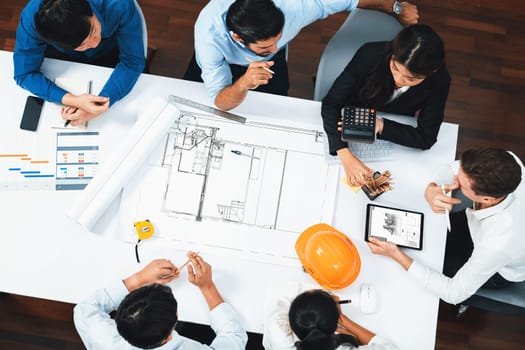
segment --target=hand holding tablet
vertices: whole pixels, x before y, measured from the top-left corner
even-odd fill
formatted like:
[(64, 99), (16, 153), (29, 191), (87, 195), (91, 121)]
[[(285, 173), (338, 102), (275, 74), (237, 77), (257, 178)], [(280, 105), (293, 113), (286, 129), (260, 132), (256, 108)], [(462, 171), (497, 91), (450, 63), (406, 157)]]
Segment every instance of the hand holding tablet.
[(423, 224), (423, 213), (407, 210), (370, 204), (368, 204), (367, 209), (365, 232), (365, 240), (368, 242), (371, 237), (381, 241), (385, 241), (393, 243), (399, 246), (418, 250), (422, 250)]

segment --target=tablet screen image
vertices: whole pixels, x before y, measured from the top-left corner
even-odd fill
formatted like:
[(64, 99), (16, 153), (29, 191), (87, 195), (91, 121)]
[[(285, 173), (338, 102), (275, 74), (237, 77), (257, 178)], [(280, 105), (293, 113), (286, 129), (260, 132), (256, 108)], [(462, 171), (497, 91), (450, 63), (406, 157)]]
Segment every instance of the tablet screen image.
[(423, 219), (423, 213), (401, 209), (381, 206), (372, 204), (368, 204), (367, 209), (365, 236), (367, 242), (370, 236), (393, 243), (399, 246), (420, 250), (422, 249)]

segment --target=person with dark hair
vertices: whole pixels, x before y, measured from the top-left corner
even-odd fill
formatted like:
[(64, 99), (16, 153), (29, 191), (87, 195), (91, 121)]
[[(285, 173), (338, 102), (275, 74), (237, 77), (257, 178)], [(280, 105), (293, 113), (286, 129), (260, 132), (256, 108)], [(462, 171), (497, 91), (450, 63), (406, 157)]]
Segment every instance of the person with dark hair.
[[(211, 266), (198, 255), (188, 251), (188, 257), (191, 263), (188, 267), (188, 280), (199, 288), (210, 310), (211, 325), (217, 336), (209, 346), (181, 336), (174, 329), (178, 320), (177, 303), (170, 288), (165, 285), (179, 276), (180, 270), (167, 259), (160, 259), (152, 261), (141, 270), (127, 278), (97, 292), (89, 298), (74, 307), (74, 320), (75, 326), (86, 348), (91, 350), (100, 349), (122, 350), (129, 349), (160, 349), (173, 350), (222, 349), (227, 350), (244, 349), (247, 342), (247, 334), (239, 322), (239, 318), (233, 308), (223, 300), (212, 280)], [(109, 314), (116, 310), (113, 320)]]
[(338, 297), (320, 289), (312, 289), (304, 292), (295, 297), (292, 301), (284, 297), (274, 303), (275, 309), (271, 310), (269, 317), (265, 321), (265, 329), (263, 337), (263, 344), (266, 350), (290, 350), (294, 349), (301, 350), (343, 350), (355, 348), (381, 350), (396, 350), (396, 346), (356, 323), (343, 314), (338, 303)]
[[(71, 120), (71, 126), (80, 125), (102, 113), (130, 92), (145, 67), (145, 59), (141, 19), (134, 0), (30, 0), (22, 12), (17, 30), (14, 54), (14, 79), (19, 86), (48, 101), (66, 106), (62, 111), (62, 119)], [(98, 95), (87, 94), (75, 95), (59, 87), (40, 71), (45, 56), (85, 63), (116, 67)]]
[(358, 50), (322, 101), (322, 114), (324, 129), (328, 138), (330, 155), (338, 154), (350, 185), (356, 186), (364, 184), (373, 171), (351, 152), (346, 142), (341, 140), (340, 122), (342, 107), (347, 106), (374, 108), (379, 111), (388, 113), (415, 116), (418, 123), (415, 127), (384, 118), (376, 117), (376, 131), (377, 138), (390, 141), (401, 145), (423, 149), (429, 149), (436, 141), (440, 126), (444, 118), (444, 110), (451, 82), (451, 78), (445, 66), (445, 52), (442, 40), (430, 26), (418, 24), (402, 29), (391, 42), (378, 42), (366, 43)]
[(369, 245), (372, 252), (390, 257), (396, 261), (426, 288), (448, 303), (459, 304), (471, 296), (480, 288), (503, 288), (514, 282), (525, 281), (525, 234), (523, 234), (525, 206), (525, 186), (522, 180), (524, 169), (523, 163), (512, 153), (501, 149), (491, 148), (480, 148), (465, 151), (461, 156), (454, 183), (440, 186), (433, 182), (428, 185), (425, 192), (425, 197), (433, 211), (437, 213), (451, 212), (453, 206), (461, 203), (461, 199), (450, 197), (444, 193), (460, 189), (464, 196), (473, 201), (473, 207), (450, 215), (451, 228), (447, 235), (443, 273), (437, 272), (409, 257), (394, 244), (371, 239)]
[(282, 95), (287, 95), (289, 85), (288, 72), (286, 61), (286, 49), (289, 42), (299, 33), (302, 28), (317, 20), (337, 12), (350, 11), (356, 7), (380, 10), (389, 13), (395, 13), (402, 24), (417, 24), (418, 16), (417, 7), (407, 2), (400, 2), (392, 0), (273, 0), (211, 0), (201, 11), (195, 25), (195, 53), (185, 74), (183, 79), (203, 82), (216, 106), (225, 110), (233, 108), (242, 103), (249, 90), (253, 90)]

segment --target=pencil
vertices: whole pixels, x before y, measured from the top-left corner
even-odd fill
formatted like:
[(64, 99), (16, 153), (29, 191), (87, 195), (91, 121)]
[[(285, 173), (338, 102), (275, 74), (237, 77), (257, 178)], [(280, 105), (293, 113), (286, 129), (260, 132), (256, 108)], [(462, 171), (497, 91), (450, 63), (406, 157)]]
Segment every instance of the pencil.
[[(178, 270), (179, 271), (181, 270), (189, 264), (191, 260), (189, 259), (179, 267)], [(197, 252), (194, 254), (194, 258), (195, 257), (199, 256), (199, 252)]]
[[(268, 68), (264, 66), (262, 68), (268, 72), (272, 74), (275, 74), (275, 72)], [(245, 57), (250, 63), (254, 62), (256, 62), (248, 57)]]
[[(176, 273), (180, 271), (186, 266), (190, 263), (190, 259), (189, 259), (179, 267), (177, 269), (175, 272)], [(172, 276), (171, 272), (170, 274), (164, 274), (160, 276), (161, 279), (165, 279), (170, 277)], [(196, 252), (194, 255), (195, 257), (199, 255), (199, 252)]]

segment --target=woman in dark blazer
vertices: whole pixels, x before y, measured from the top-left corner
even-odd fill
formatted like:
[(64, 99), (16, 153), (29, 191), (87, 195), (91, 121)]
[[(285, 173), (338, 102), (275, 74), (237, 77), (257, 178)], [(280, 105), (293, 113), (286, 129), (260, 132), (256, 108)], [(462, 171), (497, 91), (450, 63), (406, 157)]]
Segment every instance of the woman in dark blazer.
[(428, 149), (436, 142), (439, 129), (444, 117), (444, 110), (449, 91), (451, 80), (444, 61), (445, 54), (442, 40), (429, 26), (418, 24), (404, 28), (391, 42), (378, 42), (366, 43), (360, 48), (335, 82), (322, 102), (322, 113), (324, 129), (328, 137), (330, 154), (339, 156), (348, 179), (349, 184), (356, 186), (364, 183), (366, 175), (370, 176), (373, 171), (350, 152), (346, 142), (342, 141), (340, 129), (341, 109), (345, 106), (367, 107), (374, 108), (381, 112), (414, 116), (418, 119), (416, 127), (399, 123), (388, 119), (376, 118), (376, 133), (378, 138), (414, 148)]

